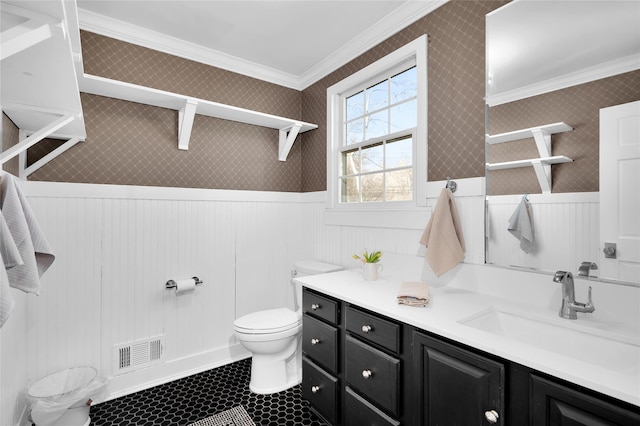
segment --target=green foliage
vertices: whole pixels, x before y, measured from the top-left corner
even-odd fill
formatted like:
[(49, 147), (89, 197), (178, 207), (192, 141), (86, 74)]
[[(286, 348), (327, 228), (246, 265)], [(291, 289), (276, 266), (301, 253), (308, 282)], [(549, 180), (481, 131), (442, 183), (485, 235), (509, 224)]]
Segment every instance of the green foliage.
[(369, 253), (366, 250), (361, 257), (359, 254), (353, 254), (352, 258), (361, 260), (364, 263), (378, 263), (381, 259), (382, 255), (382, 251), (376, 251)]

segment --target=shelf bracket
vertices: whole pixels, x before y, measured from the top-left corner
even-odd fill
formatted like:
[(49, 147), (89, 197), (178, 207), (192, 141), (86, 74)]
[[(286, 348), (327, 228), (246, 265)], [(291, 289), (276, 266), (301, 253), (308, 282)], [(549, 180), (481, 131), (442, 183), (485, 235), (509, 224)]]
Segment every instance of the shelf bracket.
[(278, 161), (286, 161), (289, 153), (302, 126), (301, 122), (292, 124), (292, 125), (279, 130), (279, 152)]
[(76, 145), (82, 139), (75, 137), (68, 140), (63, 144), (30, 166), (26, 168), (21, 172), (19, 177), (25, 179), (30, 175), (49, 162), (69, 149)]
[[(64, 32), (60, 33), (60, 31), (63, 27), (62, 23), (55, 20), (48, 16), (15, 5), (2, 3), (2, 12), (3, 15), (11, 15), (25, 20), (5, 30), (0, 33), (1, 39), (0, 60), (3, 60), (11, 56), (31, 47), (56, 35), (61, 33), (64, 38)], [(12, 18), (6, 16), (8, 21), (11, 22)]]
[(179, 110), (178, 123), (178, 149), (183, 150), (188, 150), (192, 128), (198, 103), (194, 100), (190, 99), (186, 101), (184, 108)]
[(42, 129), (37, 131), (12, 147), (3, 152), (0, 153), (0, 165), (5, 163), (22, 152), (23, 152), (43, 139), (49, 136), (57, 130), (72, 122), (75, 118), (75, 114), (70, 113), (62, 116), (51, 123)]

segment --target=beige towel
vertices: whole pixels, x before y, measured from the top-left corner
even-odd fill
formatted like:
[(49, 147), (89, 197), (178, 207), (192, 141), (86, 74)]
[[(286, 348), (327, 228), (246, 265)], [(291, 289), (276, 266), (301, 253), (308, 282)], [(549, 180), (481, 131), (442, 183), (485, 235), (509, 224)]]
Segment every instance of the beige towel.
[(427, 246), (426, 258), (436, 276), (440, 276), (452, 268), (463, 260), (465, 251), (465, 244), (458, 212), (452, 192), (447, 188), (443, 188), (429, 222), (421, 238), (420, 243)]
[(40, 289), (40, 277), (51, 265), (55, 258), (47, 241), (25, 196), (22, 192), (17, 181), (12, 175), (5, 173), (0, 180), (0, 208), (8, 229), (18, 250), (23, 263), (6, 270), (10, 286), (31, 293), (39, 294)]
[(397, 303), (412, 306), (420, 306), (424, 307), (430, 300), (428, 284), (421, 282), (402, 282), (397, 295)]

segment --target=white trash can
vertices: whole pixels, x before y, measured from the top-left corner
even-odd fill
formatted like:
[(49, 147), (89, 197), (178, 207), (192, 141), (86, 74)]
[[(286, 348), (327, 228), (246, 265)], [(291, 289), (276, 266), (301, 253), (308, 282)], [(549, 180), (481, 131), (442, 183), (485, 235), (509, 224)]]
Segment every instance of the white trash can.
[(96, 370), (91, 367), (77, 367), (63, 370), (42, 378), (28, 388), (27, 397), (31, 404), (31, 420), (38, 426), (88, 426), (90, 422), (89, 412), (92, 400), (100, 396), (106, 390), (107, 380), (97, 376)]

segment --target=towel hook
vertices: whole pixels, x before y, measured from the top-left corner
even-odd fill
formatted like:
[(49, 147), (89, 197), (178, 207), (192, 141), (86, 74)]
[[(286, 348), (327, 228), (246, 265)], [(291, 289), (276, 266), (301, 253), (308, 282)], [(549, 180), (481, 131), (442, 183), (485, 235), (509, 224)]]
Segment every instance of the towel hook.
[(445, 188), (446, 188), (450, 189), (452, 193), (456, 193), (455, 192), (457, 188), (457, 185), (455, 181), (451, 180), (449, 176), (447, 176), (447, 180)]

